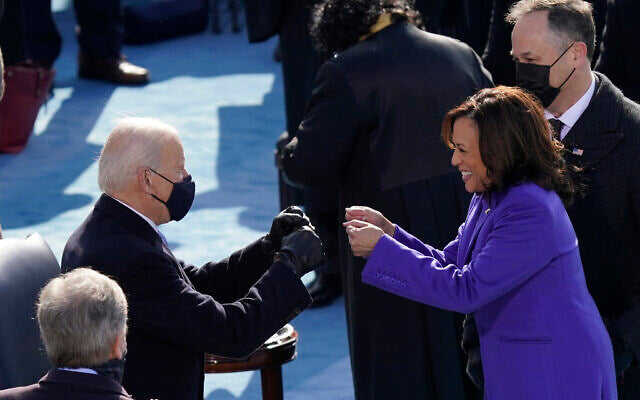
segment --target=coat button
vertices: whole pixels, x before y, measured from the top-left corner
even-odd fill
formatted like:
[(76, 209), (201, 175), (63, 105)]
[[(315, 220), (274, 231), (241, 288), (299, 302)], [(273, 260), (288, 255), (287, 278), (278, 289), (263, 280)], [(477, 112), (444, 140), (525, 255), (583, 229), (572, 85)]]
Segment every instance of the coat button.
[(299, 314), (303, 311), (298, 307), (294, 309), (294, 313), (297, 314)]

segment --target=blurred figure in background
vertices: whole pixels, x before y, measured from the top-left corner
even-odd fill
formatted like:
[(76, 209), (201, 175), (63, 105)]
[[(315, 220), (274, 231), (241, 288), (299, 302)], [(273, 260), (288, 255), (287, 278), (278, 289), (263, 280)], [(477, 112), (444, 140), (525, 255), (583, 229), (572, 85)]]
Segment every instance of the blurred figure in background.
[[(303, 186), (320, 187), (328, 182), (340, 185), (340, 210), (355, 204), (377, 207), (406, 224), (411, 232), (424, 239), (443, 244), (455, 237), (457, 226), (463, 220), (469, 197), (449, 162), (449, 152), (440, 142), (440, 124), (447, 111), (478, 89), (492, 84), (478, 57), (470, 47), (456, 40), (422, 31), (415, 26), (421, 23), (411, 1), (325, 0), (316, 7), (312, 31), (317, 48), (331, 58), (319, 69), (313, 94), (293, 140), (283, 149), (282, 164), (289, 179)], [(458, 343), (461, 316), (397, 297), (363, 284), (360, 277), (364, 262), (351, 253), (346, 236), (341, 229), (340, 257), (345, 293), (345, 302), (355, 393), (357, 399), (472, 399), (476, 392), (464, 374), (463, 359)]]
[(640, 25), (637, 20), (640, 15), (640, 3), (636, 0), (608, 0), (606, 23), (602, 38), (599, 57), (595, 66), (596, 70), (606, 75), (615, 85), (621, 89), (625, 96), (640, 104), (640, 77), (638, 73), (638, 66), (640, 62), (640, 48), (636, 40), (640, 37)]
[(88, 268), (81, 268), (52, 279), (41, 291), (37, 306), (37, 319), (47, 354), (54, 367), (39, 382), (29, 386), (0, 391), (0, 400), (121, 400), (132, 399), (121, 385), (123, 374), (125, 355), (127, 351), (126, 335), (127, 331), (127, 301), (122, 290), (114, 280)]
[[(318, 53), (313, 45), (309, 29), (312, 8), (320, 0), (300, 0), (296, 1), (278, 0), (245, 0), (245, 7), (249, 40), (252, 43), (264, 41), (275, 35), (279, 35), (279, 53), (281, 58), (285, 100), (286, 130), (276, 143), (276, 164), (279, 165), (279, 152), (290, 140), (303, 118), (305, 109), (312, 92), (317, 71), (322, 63), (326, 60), (326, 56)], [(327, 258), (324, 264), (316, 269), (316, 277), (308, 288), (313, 300), (311, 307), (319, 307), (329, 305), (342, 294), (342, 287), (338, 255), (338, 233), (341, 228), (337, 189), (332, 183), (320, 188), (297, 188), (285, 181), (279, 169), (278, 178), (281, 210), (292, 205), (303, 205), (308, 216), (315, 227), (324, 244)]]

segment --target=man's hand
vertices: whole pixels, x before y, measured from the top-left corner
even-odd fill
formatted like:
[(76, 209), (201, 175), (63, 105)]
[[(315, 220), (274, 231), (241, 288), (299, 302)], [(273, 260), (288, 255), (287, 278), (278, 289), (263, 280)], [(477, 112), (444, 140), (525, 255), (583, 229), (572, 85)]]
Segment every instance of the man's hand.
[(282, 238), (303, 226), (310, 226), (313, 228), (308, 218), (300, 208), (296, 206), (290, 206), (281, 212), (273, 219), (270, 231), (267, 235), (266, 238), (271, 244), (274, 251), (280, 250)]
[(356, 256), (368, 257), (379, 240), (385, 233), (382, 229), (372, 224), (358, 220), (352, 220), (347, 222), (343, 223), (345, 227), (353, 254)]
[(293, 232), (285, 236), (282, 240), (282, 244), (280, 250), (275, 254), (274, 261), (279, 261), (291, 267), (294, 271), (300, 277), (312, 270), (324, 261), (325, 257), (322, 242), (311, 226), (306, 225)]
[(383, 230), (388, 236), (393, 236), (395, 229), (395, 225), (388, 220), (383, 214), (376, 210), (365, 206), (353, 206), (345, 209), (345, 219), (348, 221), (357, 220), (370, 223)]

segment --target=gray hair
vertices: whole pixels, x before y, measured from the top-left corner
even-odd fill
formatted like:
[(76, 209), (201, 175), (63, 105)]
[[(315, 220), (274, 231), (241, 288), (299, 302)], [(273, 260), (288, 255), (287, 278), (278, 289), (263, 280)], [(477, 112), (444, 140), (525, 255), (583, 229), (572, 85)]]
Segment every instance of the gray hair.
[(174, 127), (158, 120), (150, 118), (127, 118), (121, 120), (110, 134), (103, 148), (99, 159), (98, 182), (100, 188), (104, 193), (111, 194), (118, 192), (126, 188), (131, 179), (135, 178), (139, 167), (149, 167), (155, 169), (160, 167), (163, 148), (170, 137), (177, 137), (178, 133)]
[(37, 317), (42, 338), (49, 358), (55, 367), (89, 367), (98, 365), (108, 361), (113, 346), (118, 335), (126, 331), (127, 309), (127, 302), (123, 291), (113, 279), (88, 268), (79, 268), (51, 280), (40, 292), (37, 307)]
[(595, 47), (595, 26), (592, 12), (593, 8), (591, 4), (582, 0), (520, 0), (511, 7), (505, 19), (508, 23), (515, 24), (523, 16), (533, 12), (544, 11), (548, 11), (548, 25), (551, 31), (558, 35), (558, 39), (556, 46), (559, 52), (564, 51), (567, 46), (572, 42), (584, 42), (587, 48), (587, 57), (591, 60), (593, 56)]

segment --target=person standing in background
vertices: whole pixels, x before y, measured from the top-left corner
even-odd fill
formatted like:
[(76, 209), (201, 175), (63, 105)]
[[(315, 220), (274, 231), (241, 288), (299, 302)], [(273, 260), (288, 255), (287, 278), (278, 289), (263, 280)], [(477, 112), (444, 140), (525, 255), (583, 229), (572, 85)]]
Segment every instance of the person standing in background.
[(291, 185), (283, 179), (278, 160), (280, 151), (290, 140), (304, 116), (304, 111), (312, 92), (317, 71), (326, 58), (315, 50), (309, 31), (312, 7), (320, 0), (244, 0), (249, 41), (253, 43), (265, 41), (274, 35), (279, 35), (285, 103), (286, 130), (280, 137), (276, 145), (276, 164), (279, 168), (278, 179), (281, 210), (292, 205), (303, 205), (308, 216), (315, 227), (324, 244), (327, 258), (324, 264), (315, 270), (316, 277), (309, 286), (309, 292), (313, 299), (312, 307), (322, 307), (330, 304), (342, 294), (342, 287), (338, 255), (338, 233), (341, 228), (339, 222), (337, 189), (334, 184), (319, 188), (298, 188)]
[[(341, 209), (358, 203), (380, 209), (407, 225), (409, 230), (423, 239), (443, 244), (455, 237), (457, 226), (463, 220), (469, 197), (449, 162), (449, 151), (441, 145), (439, 133), (442, 119), (448, 110), (482, 87), (492, 86), (489, 75), (472, 49), (460, 41), (419, 30), (420, 21), (411, 1), (324, 0), (316, 7), (312, 32), (317, 48), (331, 58), (319, 69), (313, 94), (294, 138), (284, 149), (281, 162), (288, 179), (306, 187), (322, 186), (328, 182), (339, 184)], [(365, 263), (351, 253), (346, 236), (341, 229), (340, 250), (351, 361), (356, 399), (473, 399), (477, 392), (464, 374), (463, 357), (458, 343), (462, 316), (397, 297), (361, 283), (360, 274)]]

